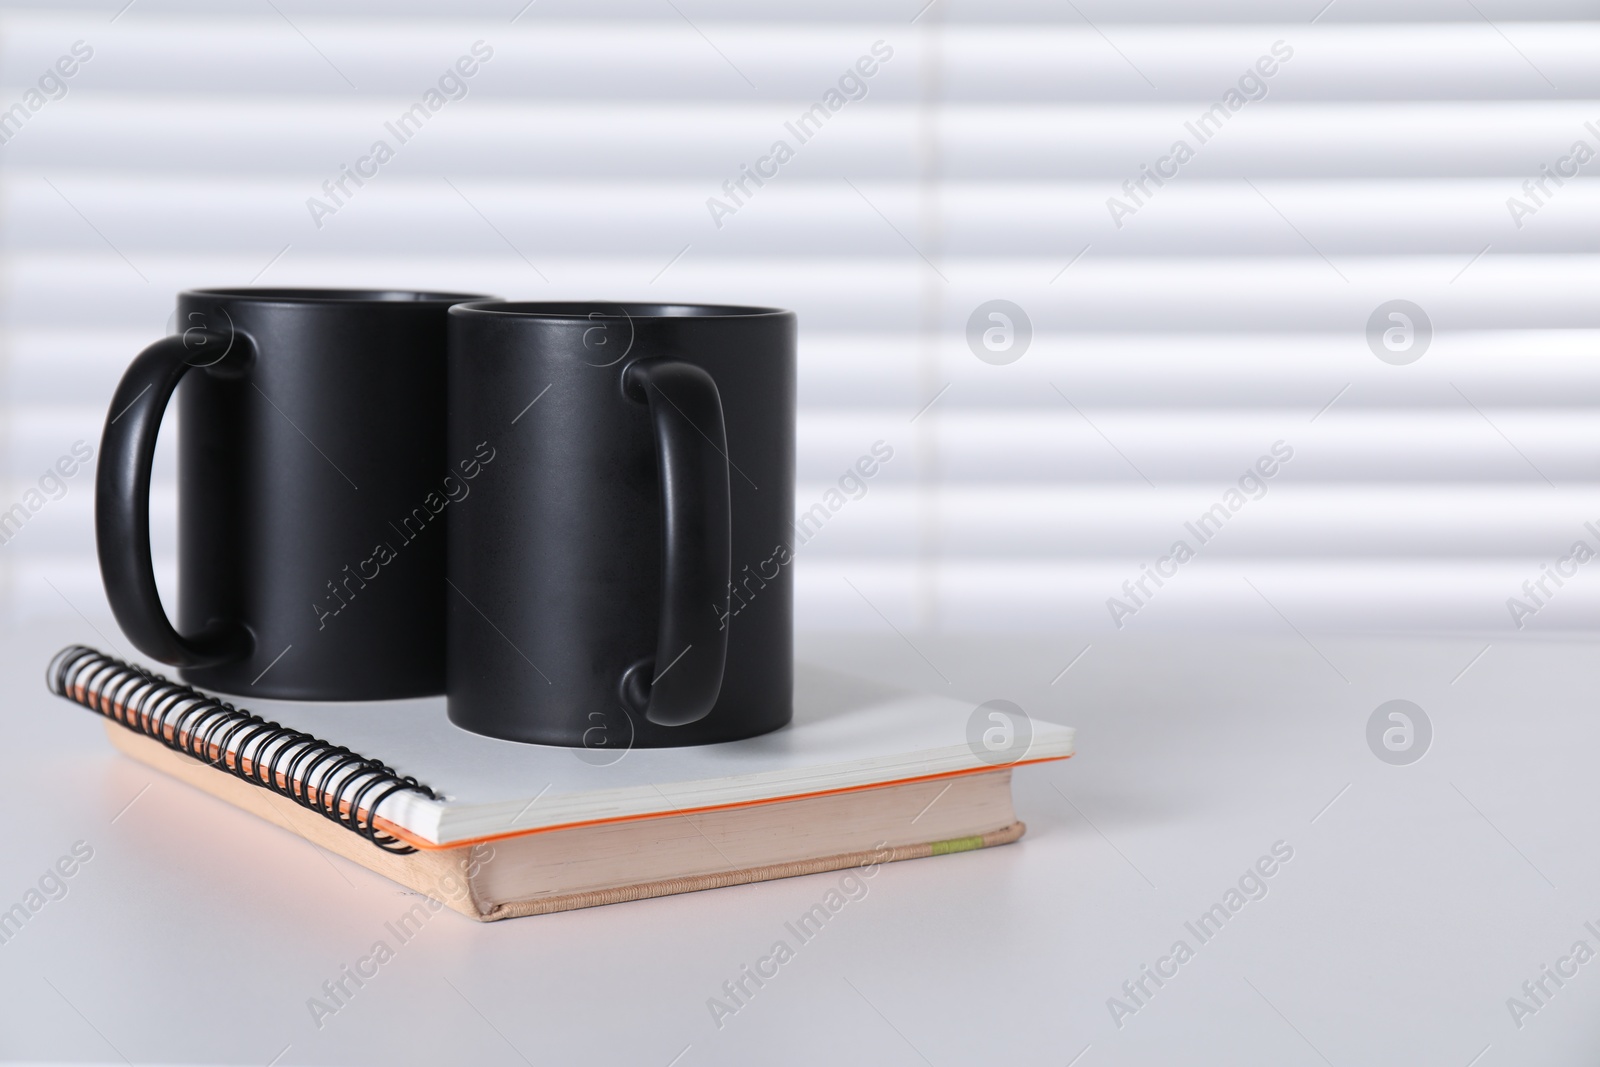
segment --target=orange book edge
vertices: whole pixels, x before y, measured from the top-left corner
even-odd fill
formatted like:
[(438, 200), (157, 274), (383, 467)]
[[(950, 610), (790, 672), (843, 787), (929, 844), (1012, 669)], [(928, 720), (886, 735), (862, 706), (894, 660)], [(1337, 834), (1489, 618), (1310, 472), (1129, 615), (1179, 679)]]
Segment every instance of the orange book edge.
[[(422, 851), (443, 851), (536, 834), (667, 817), (698, 814), (856, 792), (896, 785), (938, 780), (1069, 759), (1072, 754), (1018, 760), (1009, 764), (968, 768), (869, 783), (683, 809), (615, 816), (520, 829), (441, 843), (425, 840), (406, 828), (363, 808), (356, 813), (356, 821), (376, 828)], [(230, 768), (240, 768), (250, 783), (265, 788), (253, 772), (253, 762), (233, 751), (222, 752), (219, 745), (207, 745), (208, 760), (202, 760), (187, 748), (188, 734), (164, 725), (163, 737), (184, 747), (173, 750), (192, 759), (213, 766), (220, 763)], [(297, 779), (292, 782), (280, 771), (272, 772), (278, 786), (314, 801), (318, 810), (327, 811), (318, 790)], [(111, 719), (124, 729), (148, 737), (150, 733), (129, 724), (126, 706), (113, 701)], [(338, 800), (339, 814), (349, 816), (348, 801)], [(147, 726), (151, 717), (140, 712), (140, 723)], [(94, 696), (81, 687), (74, 687), (76, 692)]]
[(857, 792), (918, 782), (939, 780), (1062, 760), (1072, 758), (1068, 755), (1019, 760), (1010, 764), (969, 768), (842, 787), (689, 808), (675, 808), (668, 811), (641, 813), (578, 821), (463, 839), (444, 844), (429, 842), (380, 818), (379, 822), (389, 832), (421, 850), (440, 850), (458, 848), (547, 832), (676, 816), (691, 815)]

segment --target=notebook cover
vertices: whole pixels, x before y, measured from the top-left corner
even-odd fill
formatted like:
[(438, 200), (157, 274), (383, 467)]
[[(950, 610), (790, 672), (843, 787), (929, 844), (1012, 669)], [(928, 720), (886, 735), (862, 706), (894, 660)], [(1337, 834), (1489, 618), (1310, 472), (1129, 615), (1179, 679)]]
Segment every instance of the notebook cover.
[[(63, 651), (52, 666), (52, 687), (66, 697), (182, 747), (183, 723), (199, 723), (201, 741), (253, 736), (185, 708), (213, 707), (218, 717), (253, 715), (257, 736), (309, 737), (330, 759), (322, 767), (356, 763), (384, 771), (391, 786), (365, 793), (347, 789), (338, 801), (370, 799), (377, 818), (358, 804), (361, 820), (343, 819), (347, 830), (375, 827), (399, 839), (397, 850), (446, 848), (554, 829), (709, 811), (994, 770), (980, 742), (990, 721), (982, 707), (940, 696), (905, 692), (805, 664), (797, 665), (794, 723), (767, 735), (722, 744), (666, 749), (576, 750), (521, 744), (470, 734), (447, 721), (443, 698), (359, 704), (326, 704), (261, 701), (239, 710), (118, 660), (79, 647)], [(1072, 729), (1025, 717), (1018, 718), (1019, 742), (1006, 766), (1068, 758), (1074, 750)], [(192, 754), (243, 771), (213, 746)], [(299, 777), (289, 789), (280, 772), (279, 787), (302, 793)], [(308, 807), (318, 808), (317, 797), (300, 797)]]
[(622, 902), (996, 846), (1017, 841), (1026, 830), (1021, 821), (981, 834), (949, 841), (932, 841), (706, 874), (491, 905), (476, 898), (466, 872), (472, 849), (467, 845), (399, 855), (385, 851), (287, 799), (176, 752), (147, 737), (109, 721), (104, 725), (111, 743), (126, 755), (292, 832), (433, 899), (474, 920), (485, 921), (558, 912)]

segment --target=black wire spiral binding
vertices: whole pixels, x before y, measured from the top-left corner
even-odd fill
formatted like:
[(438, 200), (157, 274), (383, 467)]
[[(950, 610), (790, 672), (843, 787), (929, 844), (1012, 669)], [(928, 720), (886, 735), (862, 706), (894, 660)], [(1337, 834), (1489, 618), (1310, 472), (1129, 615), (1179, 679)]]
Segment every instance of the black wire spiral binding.
[(103, 715), (168, 747), (282, 796), (341, 825), (390, 853), (407, 854), (417, 850), (376, 827), (374, 815), (382, 802), (395, 793), (409, 790), (431, 799), (439, 799), (434, 790), (380, 762), (234, 707), (230, 704), (79, 644), (61, 650), (50, 662), (46, 680), (53, 693)]

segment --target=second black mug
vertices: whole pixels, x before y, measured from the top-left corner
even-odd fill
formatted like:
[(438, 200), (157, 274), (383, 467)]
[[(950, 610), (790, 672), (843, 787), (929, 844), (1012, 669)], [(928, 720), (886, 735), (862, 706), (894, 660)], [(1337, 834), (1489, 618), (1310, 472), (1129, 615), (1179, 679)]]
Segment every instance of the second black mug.
[(732, 740), (775, 730), (792, 718), (792, 514), (794, 483), (796, 318), (777, 309), (715, 306), (479, 302), (450, 308), (447, 454), (494, 454), (493, 466), (476, 481), (471, 499), (448, 511), (447, 564), (448, 713), (453, 722), (472, 731), (511, 740), (586, 748), (594, 754)]

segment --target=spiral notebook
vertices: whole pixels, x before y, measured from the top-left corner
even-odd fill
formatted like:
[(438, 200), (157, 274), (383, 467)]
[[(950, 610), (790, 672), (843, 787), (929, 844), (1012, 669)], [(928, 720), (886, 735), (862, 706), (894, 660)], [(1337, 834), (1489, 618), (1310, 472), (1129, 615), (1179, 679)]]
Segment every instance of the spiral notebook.
[(980, 848), (1015, 841), (1024, 831), (1011, 806), (1012, 768), (1068, 758), (1074, 752), (1072, 729), (1033, 720), (998, 753), (980, 742), (988, 723), (970, 703), (900, 691), (824, 669), (796, 665), (795, 722), (781, 731), (740, 741), (683, 749), (577, 750), (514, 743), (471, 734), (448, 723), (442, 698), (357, 704), (321, 704), (262, 701), (247, 711), (80, 645), (54, 657), (47, 676), (51, 691), (104, 716), (109, 739), (124, 753), (352, 859), (476, 920), (494, 920)]

